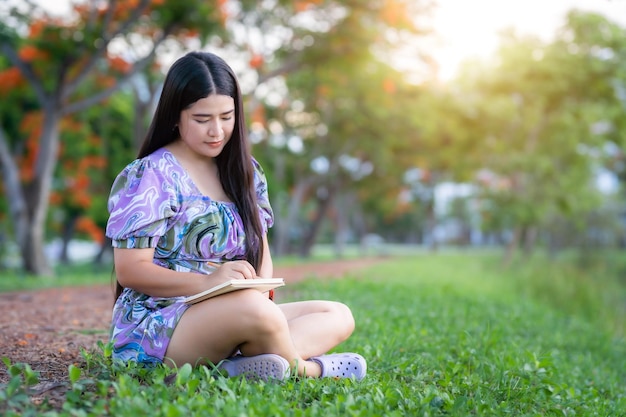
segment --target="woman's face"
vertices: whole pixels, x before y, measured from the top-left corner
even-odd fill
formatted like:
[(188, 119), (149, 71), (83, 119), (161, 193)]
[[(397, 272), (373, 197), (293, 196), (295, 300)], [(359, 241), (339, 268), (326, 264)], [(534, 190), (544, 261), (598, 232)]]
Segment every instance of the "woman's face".
[(191, 106), (181, 112), (179, 123), (179, 130), (182, 141), (194, 152), (200, 156), (213, 158), (219, 155), (228, 141), (230, 140), (235, 124), (235, 107), (233, 98), (229, 96), (213, 94), (196, 102)]

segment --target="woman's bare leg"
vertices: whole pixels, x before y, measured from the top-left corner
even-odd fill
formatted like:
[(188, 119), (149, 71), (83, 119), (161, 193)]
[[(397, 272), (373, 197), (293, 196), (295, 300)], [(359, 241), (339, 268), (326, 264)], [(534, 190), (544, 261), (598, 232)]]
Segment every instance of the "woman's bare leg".
[(194, 365), (207, 362), (216, 363), (231, 356), (238, 348), (245, 357), (269, 353), (278, 354), (289, 362), (299, 375), (318, 377), (322, 373), (318, 363), (305, 360), (299, 353), (293, 342), (288, 321), (281, 309), (264, 295), (255, 290), (240, 290), (192, 305), (184, 314), (175, 329), (166, 353), (166, 363), (180, 365), (187, 363)]
[(341, 303), (329, 301), (314, 300), (281, 304), (278, 305), (287, 319), (293, 344), (302, 358), (308, 358), (324, 354), (348, 338), (353, 332), (355, 325), (354, 319), (350, 310), (347, 306)]

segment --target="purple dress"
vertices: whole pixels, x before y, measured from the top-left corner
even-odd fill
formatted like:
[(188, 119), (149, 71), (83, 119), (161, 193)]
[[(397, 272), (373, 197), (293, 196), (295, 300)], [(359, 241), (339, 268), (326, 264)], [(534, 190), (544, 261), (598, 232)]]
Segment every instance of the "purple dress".
[[(214, 270), (206, 261), (221, 262), (243, 257), (245, 250), (245, 237), (243, 224), (234, 203), (214, 201), (201, 193), (172, 153), (162, 147), (150, 155), (132, 162), (120, 173), (113, 184), (108, 203), (109, 218), (105, 234), (111, 238), (115, 248), (155, 248), (153, 263), (173, 270), (208, 274)], [(162, 363), (167, 348), (175, 327), (188, 306), (183, 301), (183, 297), (154, 297), (126, 288), (117, 300), (113, 310), (110, 338), (114, 343), (113, 359), (151, 364)], [(266, 180), (261, 166), (253, 159), (255, 174), (254, 178), (261, 222), (265, 232), (273, 225), (273, 214), (268, 197)]]

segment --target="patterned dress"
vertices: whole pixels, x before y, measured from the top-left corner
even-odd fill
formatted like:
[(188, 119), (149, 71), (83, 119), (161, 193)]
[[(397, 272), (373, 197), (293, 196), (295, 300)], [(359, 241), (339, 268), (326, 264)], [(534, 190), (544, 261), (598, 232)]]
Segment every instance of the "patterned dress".
[[(245, 250), (245, 237), (243, 224), (234, 203), (214, 201), (201, 193), (172, 153), (162, 147), (150, 155), (132, 162), (120, 173), (113, 184), (108, 203), (109, 218), (105, 234), (111, 238), (115, 248), (155, 248), (154, 263), (163, 267), (178, 271), (194, 272), (206, 274), (213, 271), (206, 261), (221, 262), (243, 257)], [(135, 361), (146, 364), (157, 364), (162, 362), (175, 327), (188, 306), (183, 301), (183, 297), (154, 297), (126, 288), (116, 302), (113, 311), (110, 337), (114, 344), (113, 358), (125, 361)], [(253, 159), (255, 170), (254, 178), (261, 222), (265, 232), (273, 225), (273, 214), (268, 197), (266, 180), (262, 169), (257, 161)]]

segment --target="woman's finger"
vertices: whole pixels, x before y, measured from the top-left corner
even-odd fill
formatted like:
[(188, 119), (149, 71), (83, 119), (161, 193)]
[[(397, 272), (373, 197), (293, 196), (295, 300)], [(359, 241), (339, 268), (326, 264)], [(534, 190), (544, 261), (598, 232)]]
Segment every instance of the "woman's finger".
[(256, 277), (256, 273), (254, 269), (251, 264), (247, 261), (243, 260), (234, 261), (229, 263), (233, 266), (233, 271), (240, 273), (243, 279), (252, 279)]

